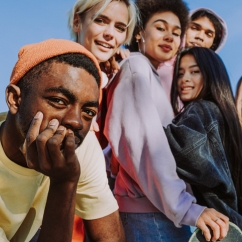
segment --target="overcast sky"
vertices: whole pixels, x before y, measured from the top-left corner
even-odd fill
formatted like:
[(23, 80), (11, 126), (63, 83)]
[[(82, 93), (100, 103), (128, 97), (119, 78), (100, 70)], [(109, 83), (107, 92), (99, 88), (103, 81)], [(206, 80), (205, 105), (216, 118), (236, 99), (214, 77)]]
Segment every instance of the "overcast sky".
[[(0, 44), (0, 112), (8, 110), (5, 101), (5, 89), (8, 84), (12, 69), (17, 59), (17, 55), (20, 48), (24, 45), (31, 43), (39, 42), (49, 38), (57, 38), (70, 39), (69, 31), (67, 25), (68, 13), (75, 1), (61, 0), (56, 1), (48, 0), (43, 0), (39, 1), (33, 0), (0, 0), (0, 34), (1, 32)], [(242, 29), (241, 25), (242, 13), (242, 0), (186, 0), (190, 10), (200, 7), (210, 8), (223, 18), (227, 24), (229, 33), (227, 41), (224, 47), (219, 53), (225, 64), (229, 73), (233, 90), (235, 90), (236, 84), (239, 79), (242, 75), (242, 46)]]

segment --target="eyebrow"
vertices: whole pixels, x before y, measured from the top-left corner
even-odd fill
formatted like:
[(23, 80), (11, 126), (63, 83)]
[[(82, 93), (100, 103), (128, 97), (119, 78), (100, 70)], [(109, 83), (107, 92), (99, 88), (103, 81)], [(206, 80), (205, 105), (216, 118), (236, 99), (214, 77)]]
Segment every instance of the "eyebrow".
[(83, 106), (84, 107), (93, 107), (98, 108), (99, 106), (99, 102), (97, 101), (88, 101), (90, 102), (86, 102)]
[[(61, 87), (52, 87), (45, 90), (45, 92), (50, 93), (52, 92), (56, 93), (60, 93), (67, 97), (71, 102), (73, 102), (77, 101), (77, 97), (70, 91), (67, 89), (60, 86)], [(99, 103), (98, 101), (97, 101), (90, 101), (86, 102), (83, 106), (84, 107), (97, 107), (98, 109)]]
[(60, 86), (58, 87), (53, 87), (46, 89), (45, 88), (45, 92), (49, 93), (53, 92), (52, 93), (54, 92), (55, 93), (60, 93), (67, 97), (71, 102), (74, 102), (78, 99), (77, 98), (72, 92), (67, 89)]
[[(154, 23), (159, 22), (161, 22), (167, 25), (168, 25), (168, 22), (163, 19), (158, 19), (154, 21)], [(175, 28), (180, 29), (181, 29), (181, 27), (176, 25), (175, 24)]]
[[(93, 18), (94, 20), (99, 17), (106, 18), (104, 19), (109, 20), (111, 19), (106, 16), (101, 14), (99, 15), (95, 18), (95, 15)], [(126, 27), (127, 27), (127, 24), (126, 24), (122, 22), (117, 22), (117, 23), (122, 25)]]
[[(189, 66), (189, 68), (198, 67), (198, 65), (196, 64)], [(184, 68), (179, 67), (179, 70), (183, 70)]]

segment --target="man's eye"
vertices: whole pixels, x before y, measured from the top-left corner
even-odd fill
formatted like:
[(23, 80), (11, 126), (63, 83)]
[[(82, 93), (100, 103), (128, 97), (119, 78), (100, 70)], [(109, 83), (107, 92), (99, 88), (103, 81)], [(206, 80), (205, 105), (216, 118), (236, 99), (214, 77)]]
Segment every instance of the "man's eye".
[(61, 105), (65, 105), (65, 103), (62, 99), (56, 98), (51, 98), (50, 101), (57, 104)]
[(193, 25), (189, 27), (193, 30), (198, 30), (198, 27)]
[(207, 33), (208, 38), (209, 37), (213, 37), (213, 34), (211, 33)]
[(87, 109), (83, 110), (85, 113), (91, 117), (94, 117), (96, 114), (96, 112), (90, 109)]

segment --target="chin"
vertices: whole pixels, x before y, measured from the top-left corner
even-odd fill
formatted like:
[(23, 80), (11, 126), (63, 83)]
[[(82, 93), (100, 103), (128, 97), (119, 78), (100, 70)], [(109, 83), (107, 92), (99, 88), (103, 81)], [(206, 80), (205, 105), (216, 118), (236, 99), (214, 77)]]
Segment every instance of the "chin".
[(99, 63), (101, 62), (105, 62), (111, 58), (115, 53), (113, 50), (114, 49), (109, 49), (111, 50), (105, 52), (98, 50), (100, 49), (96, 49), (92, 52), (94, 56), (95, 56)]

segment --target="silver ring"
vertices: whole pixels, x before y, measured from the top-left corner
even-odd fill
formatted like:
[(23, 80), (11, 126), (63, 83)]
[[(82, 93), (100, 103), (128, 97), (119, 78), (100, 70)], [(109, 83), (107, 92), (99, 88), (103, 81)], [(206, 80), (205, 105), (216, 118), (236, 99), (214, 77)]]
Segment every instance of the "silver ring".
[(214, 222), (216, 223), (220, 218), (217, 218)]

